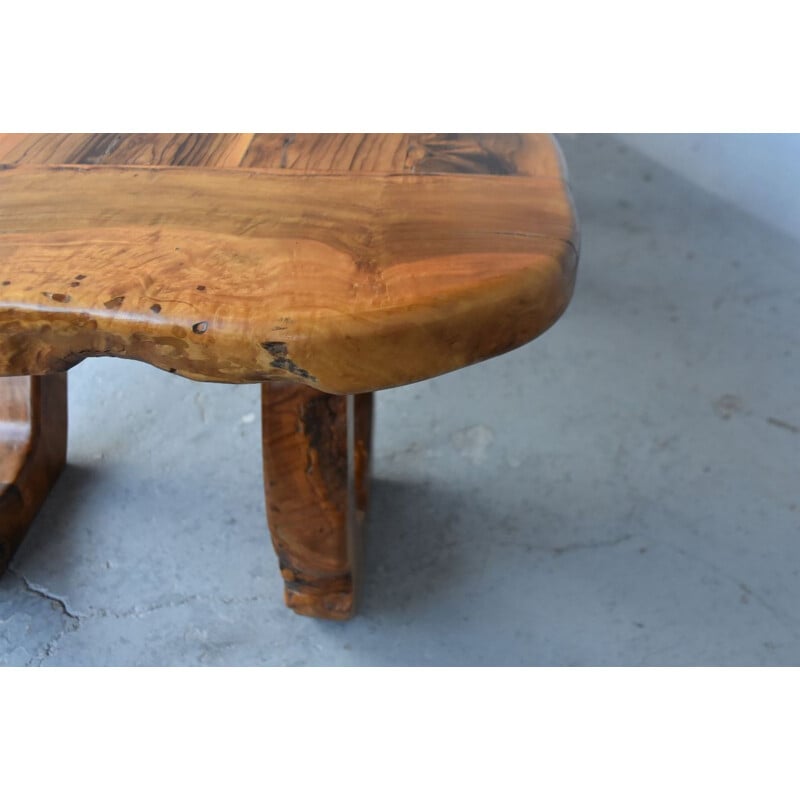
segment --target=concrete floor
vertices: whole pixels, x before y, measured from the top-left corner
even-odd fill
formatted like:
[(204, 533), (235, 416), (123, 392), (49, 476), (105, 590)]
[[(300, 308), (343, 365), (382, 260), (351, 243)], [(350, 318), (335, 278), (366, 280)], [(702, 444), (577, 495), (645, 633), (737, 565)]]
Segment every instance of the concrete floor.
[(800, 244), (711, 196), (608, 136), (562, 138), (582, 225), (583, 253), (575, 300), (563, 319), (537, 342), (495, 360), (428, 382), (379, 394), (365, 594), (361, 616), (349, 623), (327, 623), (295, 616), (282, 607), (280, 581), (264, 523), (259, 445), (258, 388), (192, 384), (137, 363), (94, 359), (71, 371), (69, 465), (0, 585), (0, 664), (93, 665), (745, 665), (800, 664)]

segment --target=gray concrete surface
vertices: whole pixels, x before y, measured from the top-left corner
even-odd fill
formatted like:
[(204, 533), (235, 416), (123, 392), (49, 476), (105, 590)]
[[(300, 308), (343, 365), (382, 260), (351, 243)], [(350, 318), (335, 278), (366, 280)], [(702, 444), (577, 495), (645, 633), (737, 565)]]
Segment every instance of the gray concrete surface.
[(328, 623), (293, 616), (281, 604), (281, 584), (265, 530), (259, 455), (258, 388), (192, 384), (135, 363), (96, 359), (72, 370), (69, 466), (0, 585), (0, 664), (71, 665), (557, 665), (800, 664), (800, 244), (695, 187), (609, 136), (562, 138), (582, 224), (583, 256), (575, 300), (563, 319), (537, 342), (505, 356), (438, 379), (379, 394), (365, 594), (361, 616), (348, 624)]
[(627, 144), (720, 198), (732, 202), (743, 210), (796, 238), (800, 231), (800, 134), (704, 134), (655, 134), (644, 136), (633, 134), (619, 134), (618, 138)]

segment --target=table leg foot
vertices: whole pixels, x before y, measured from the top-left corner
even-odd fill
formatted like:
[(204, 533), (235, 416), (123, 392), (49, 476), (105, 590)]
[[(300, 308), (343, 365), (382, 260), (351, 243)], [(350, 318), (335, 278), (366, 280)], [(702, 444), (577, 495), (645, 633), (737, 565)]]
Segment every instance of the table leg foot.
[(284, 580), (286, 604), (297, 613), (315, 617), (340, 620), (351, 618), (356, 609), (362, 548), (361, 534), (367, 505), (369, 460), (373, 409), (373, 394), (346, 396), (329, 395), (300, 384), (269, 382), (262, 385), (262, 420), (264, 473), (268, 523)]
[(66, 372), (38, 377), (0, 377), (0, 574), (3, 573), (63, 467), (66, 459), (67, 435), (67, 377)]

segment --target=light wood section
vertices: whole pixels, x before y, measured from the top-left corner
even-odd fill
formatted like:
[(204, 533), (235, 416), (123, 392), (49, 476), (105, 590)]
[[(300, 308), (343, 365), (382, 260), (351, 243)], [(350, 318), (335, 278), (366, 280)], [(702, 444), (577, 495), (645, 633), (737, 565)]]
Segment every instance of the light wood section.
[(285, 172), (167, 168), (23, 166), (0, 171), (0, 375), (37, 374), (63, 370), (87, 356), (110, 355), (137, 359), (193, 379), (232, 382), (292, 379), (331, 393), (359, 393), (421, 380), (505, 352), (539, 335), (561, 315), (571, 297), (576, 263), (575, 228), (570, 201), (562, 183), (553, 179), (471, 176), (292, 175)]

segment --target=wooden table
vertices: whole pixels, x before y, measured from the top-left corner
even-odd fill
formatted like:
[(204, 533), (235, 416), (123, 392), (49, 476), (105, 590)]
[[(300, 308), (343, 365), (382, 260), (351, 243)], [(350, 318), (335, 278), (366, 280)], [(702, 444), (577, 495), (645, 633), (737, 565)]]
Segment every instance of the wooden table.
[(192, 380), (262, 384), (262, 431), (268, 523), (284, 580), (286, 604), (301, 614), (344, 620), (354, 612), (367, 492), (373, 391), (425, 379), (505, 352), (537, 337), (557, 320), (571, 299), (578, 256), (577, 228), (560, 153), (552, 137), (537, 135), (339, 134), (0, 134), (0, 548), (2, 573), (66, 461), (67, 370), (87, 357), (104, 355), (136, 359)]

